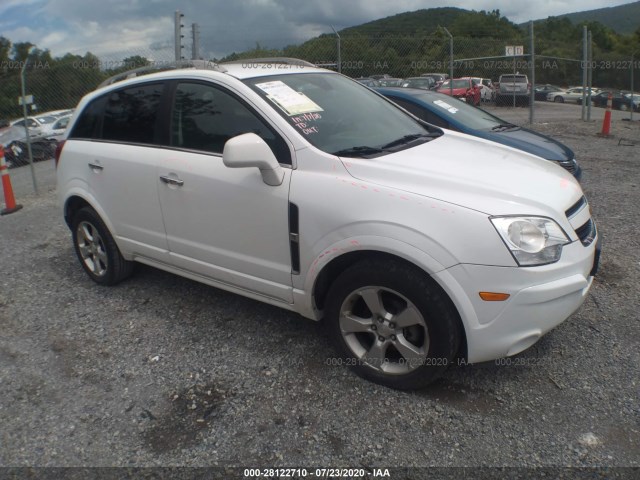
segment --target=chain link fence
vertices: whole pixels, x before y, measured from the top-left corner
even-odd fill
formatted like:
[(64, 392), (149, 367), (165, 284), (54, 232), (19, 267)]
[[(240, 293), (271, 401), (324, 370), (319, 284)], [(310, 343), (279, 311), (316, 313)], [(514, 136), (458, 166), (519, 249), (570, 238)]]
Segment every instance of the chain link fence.
[[(278, 49), (266, 49), (260, 47), (213, 61), (238, 60), (244, 58), (269, 57), (294, 57), (335, 70), (357, 79), (383, 76), (401, 79), (421, 76), (426, 73), (441, 73), (454, 77), (478, 77), (496, 82), (500, 75), (518, 73), (530, 76), (535, 68), (535, 85), (551, 84), (568, 87), (582, 84), (583, 67), (591, 67), (592, 85), (605, 88), (631, 90), (634, 70), (640, 69), (640, 61), (618, 56), (614, 58), (596, 50), (588, 63), (584, 62), (583, 42), (579, 38), (571, 48), (542, 36), (535, 39), (535, 61), (531, 56), (531, 39), (527, 35), (504, 39), (450, 36), (446, 29), (442, 28), (430, 35), (403, 36), (384, 33), (365, 35), (343, 34), (325, 34), (302, 44)], [(19, 103), (24, 82), (25, 93), (34, 99), (27, 107), (27, 115), (36, 118), (28, 127), (34, 161), (51, 158), (57, 142), (65, 128), (54, 128), (51, 118), (39, 120), (40, 116), (52, 111), (58, 116), (75, 107), (81, 98), (110, 76), (149, 64), (161, 65), (173, 61), (173, 50), (150, 50), (126, 52), (110, 57), (98, 57), (89, 53), (82, 55), (69, 54), (57, 59), (30, 59), (26, 65), (22, 62), (8, 62), (0, 68), (0, 141), (5, 145), (7, 161), (12, 167), (29, 163), (24, 124), (8, 128), (6, 124), (23, 118), (23, 108)], [(506, 56), (506, 46), (523, 46), (522, 56)], [(530, 104), (530, 118), (533, 118), (534, 104)]]

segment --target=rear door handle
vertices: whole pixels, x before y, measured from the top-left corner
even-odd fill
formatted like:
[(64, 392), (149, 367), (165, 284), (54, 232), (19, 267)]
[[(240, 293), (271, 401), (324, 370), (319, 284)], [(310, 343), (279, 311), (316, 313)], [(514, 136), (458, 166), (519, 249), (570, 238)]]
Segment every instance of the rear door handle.
[(88, 166), (94, 171), (101, 171), (105, 168), (103, 166), (98, 163), (92, 163), (94, 162), (88, 164)]
[(184, 181), (179, 179), (167, 176), (160, 176), (160, 180), (164, 183), (170, 185), (178, 186), (182, 186), (184, 185)]

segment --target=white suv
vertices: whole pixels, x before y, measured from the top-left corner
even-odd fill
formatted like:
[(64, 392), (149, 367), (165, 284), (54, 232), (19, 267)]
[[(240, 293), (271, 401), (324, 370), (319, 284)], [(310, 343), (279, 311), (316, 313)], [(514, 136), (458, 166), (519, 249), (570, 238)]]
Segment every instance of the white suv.
[(480, 362), (520, 353), (573, 313), (584, 301), (598, 264), (597, 232), (580, 185), (563, 168), (518, 150), (424, 124), (379, 95), (345, 76), (300, 62), (281, 60), (266, 63), (259, 61), (152, 73), (116, 82), (87, 95), (78, 106), (57, 154), (58, 195), (80, 264), (96, 283), (113, 285), (131, 274), (133, 262), (139, 262), (293, 311), (312, 319), (324, 319), (343, 362), (362, 376), (388, 386), (405, 389), (426, 386), (457, 359)]

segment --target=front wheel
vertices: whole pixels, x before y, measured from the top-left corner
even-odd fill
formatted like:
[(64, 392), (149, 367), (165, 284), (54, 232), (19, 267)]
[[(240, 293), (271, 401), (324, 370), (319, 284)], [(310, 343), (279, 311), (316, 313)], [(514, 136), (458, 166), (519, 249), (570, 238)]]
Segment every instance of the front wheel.
[(559, 96), (557, 96), (554, 98), (554, 102), (557, 103), (564, 103), (564, 101), (563, 97)]
[(79, 210), (73, 217), (72, 228), (73, 243), (78, 258), (83, 268), (90, 278), (97, 283), (105, 285), (112, 285), (116, 284), (130, 275), (133, 267), (133, 262), (128, 261), (123, 258), (111, 234), (97, 213), (91, 207), (86, 207)]
[(417, 268), (391, 261), (373, 261), (367, 260), (356, 264), (343, 272), (331, 287), (328, 296), (325, 319), (334, 344), (342, 362), (353, 369), (361, 377), (386, 386), (403, 390), (423, 388), (438, 378), (454, 360), (460, 344), (461, 331), (457, 312), (447, 296), (437, 283)]

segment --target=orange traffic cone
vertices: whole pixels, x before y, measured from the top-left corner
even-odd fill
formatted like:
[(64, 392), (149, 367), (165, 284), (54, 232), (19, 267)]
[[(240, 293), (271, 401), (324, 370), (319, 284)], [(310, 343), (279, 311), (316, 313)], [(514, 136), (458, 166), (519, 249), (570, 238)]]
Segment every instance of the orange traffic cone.
[(6, 207), (0, 211), (0, 215), (4, 215), (9, 214), (21, 209), (23, 205), (18, 205), (16, 204), (5, 158), (3, 145), (0, 145), (0, 175), (2, 179), (2, 183)]
[(604, 137), (610, 136), (611, 117), (612, 103), (612, 95), (610, 92), (607, 101), (607, 107), (603, 121), (601, 136), (606, 136)]

